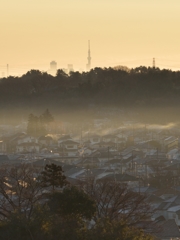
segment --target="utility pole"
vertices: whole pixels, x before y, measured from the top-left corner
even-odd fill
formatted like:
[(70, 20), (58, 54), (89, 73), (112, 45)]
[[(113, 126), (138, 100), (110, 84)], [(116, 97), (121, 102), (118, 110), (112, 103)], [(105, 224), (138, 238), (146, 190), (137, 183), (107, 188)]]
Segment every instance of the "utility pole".
[(134, 161), (133, 150), (132, 151), (132, 172), (133, 174), (133, 169)]
[(82, 143), (82, 124), (81, 126), (81, 145)]
[(145, 182), (147, 185), (147, 177), (148, 179), (147, 172), (147, 160), (145, 160), (145, 174), (146, 182)]
[(159, 161), (159, 151), (158, 153), (159, 149), (157, 147), (157, 161)]
[(123, 168), (122, 163), (122, 159), (123, 161), (122, 155), (120, 155), (121, 163), (121, 175), (122, 173), (122, 166)]
[(138, 176), (138, 182), (139, 194), (140, 196), (140, 176)]
[(114, 179), (116, 183), (116, 174), (114, 169)]
[(109, 161), (109, 145), (108, 147), (108, 163)]
[(88, 142), (89, 140), (89, 129), (88, 131)]

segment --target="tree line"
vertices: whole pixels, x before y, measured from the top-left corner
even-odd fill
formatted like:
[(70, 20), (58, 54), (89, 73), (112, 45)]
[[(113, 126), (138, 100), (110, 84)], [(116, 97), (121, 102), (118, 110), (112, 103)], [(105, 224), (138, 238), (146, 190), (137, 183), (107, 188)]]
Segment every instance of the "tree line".
[(68, 240), (100, 240), (98, 239), (107, 240), (111, 239), (124, 240), (151, 240), (154, 238), (135, 226), (140, 221), (147, 218), (150, 210), (145, 196), (132, 192), (124, 185), (117, 183), (104, 182), (94, 183), (91, 179), (75, 187), (69, 183), (64, 174), (61, 166), (54, 164), (47, 164), (43, 171), (35, 169), (30, 166), (21, 164), (21, 166), (5, 166), (0, 169), (0, 238), (6, 240), (16, 239), (31, 240), (53, 240), (57, 239)]
[(29, 113), (27, 128), (27, 134), (29, 134), (31, 136), (35, 136), (35, 137), (39, 136), (43, 136), (47, 134), (48, 132), (48, 127), (50, 123), (54, 121), (54, 119), (52, 115), (51, 114), (47, 108), (44, 113), (39, 116), (37, 116), (31, 113), (30, 115)]
[(112, 104), (118, 106), (163, 106), (179, 104), (180, 100), (180, 71), (174, 71), (166, 69), (153, 68), (142, 66), (132, 69), (128, 72), (120, 69), (106, 68), (95, 68), (88, 72), (78, 73), (80, 72), (71, 72), (67, 74), (60, 69), (57, 72), (56, 76), (52, 76), (45, 72), (42, 72), (38, 70), (32, 70), (20, 77), (14, 77), (2, 78), (0, 81), (0, 100), (1, 106), (5, 106), (10, 107), (14, 106), (19, 107), (33, 107), (35, 108), (45, 106), (56, 108), (60, 106), (67, 107), (71, 105), (78, 107), (83, 107), (89, 104), (99, 104), (103, 105)]

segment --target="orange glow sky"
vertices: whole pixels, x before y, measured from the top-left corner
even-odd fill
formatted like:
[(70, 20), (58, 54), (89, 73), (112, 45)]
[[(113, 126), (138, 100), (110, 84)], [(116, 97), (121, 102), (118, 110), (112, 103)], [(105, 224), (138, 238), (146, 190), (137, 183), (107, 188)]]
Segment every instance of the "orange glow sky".
[(87, 48), (88, 40), (91, 39), (92, 67), (100, 66), (105, 67), (120, 65), (125, 65), (129, 67), (133, 67), (141, 65), (152, 66), (152, 58), (156, 57), (156, 65), (162, 68), (170, 68), (176, 70), (180, 69), (180, 46), (179, 42), (180, 38), (180, 0), (76, 0), (1, 0), (0, 7), (0, 29), (1, 33), (0, 48), (0, 77), (7, 63), (10, 65), (10, 73), (20, 73), (32, 68), (38, 68), (41, 70), (48, 70), (50, 61), (55, 60), (58, 64), (58, 68), (66, 68), (68, 63), (73, 63), (75, 70), (84, 69), (87, 62)]

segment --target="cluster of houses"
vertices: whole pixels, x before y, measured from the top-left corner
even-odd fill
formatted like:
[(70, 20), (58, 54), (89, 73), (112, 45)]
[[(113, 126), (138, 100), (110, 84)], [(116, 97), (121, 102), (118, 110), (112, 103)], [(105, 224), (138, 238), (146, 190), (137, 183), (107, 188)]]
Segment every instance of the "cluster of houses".
[[(172, 128), (168, 129), (164, 128), (160, 129), (151, 129), (146, 126), (135, 128), (128, 124), (124, 124), (122, 127), (118, 128), (99, 129), (99, 122), (96, 121), (96, 128), (92, 131), (84, 130), (79, 133), (70, 131), (65, 134), (58, 134), (36, 137), (27, 135), (25, 132), (19, 132), (15, 134), (1, 136), (0, 143), (0, 164), (4, 164), (9, 163), (14, 164), (18, 164), (22, 162), (31, 163), (34, 167), (43, 168), (48, 163), (55, 163), (61, 165), (68, 180), (74, 184), (78, 184), (82, 181), (92, 178), (96, 181), (102, 180), (115, 181), (124, 183), (134, 191), (148, 196), (148, 200), (156, 211), (152, 214), (151, 221), (158, 223), (164, 231), (158, 234), (158, 239), (180, 239), (180, 233), (178, 228), (180, 227), (180, 189), (179, 180), (180, 168), (179, 129)], [(163, 190), (150, 185), (149, 179), (166, 173), (171, 173), (175, 180), (169, 189), (165, 186)], [(166, 225), (172, 228), (166, 233), (167, 229)]]

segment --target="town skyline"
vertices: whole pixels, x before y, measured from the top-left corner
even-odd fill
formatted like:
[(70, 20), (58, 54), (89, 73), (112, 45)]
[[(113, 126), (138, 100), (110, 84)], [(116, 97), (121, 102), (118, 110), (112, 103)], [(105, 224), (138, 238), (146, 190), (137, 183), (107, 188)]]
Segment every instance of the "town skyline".
[(4, 67), (8, 64), (13, 72), (25, 72), (30, 69), (34, 68), (39, 69), (44, 71), (48, 70), (50, 61), (55, 60), (58, 64), (58, 68), (64, 68), (69, 64), (73, 64), (76, 70), (82, 69), (86, 70), (87, 58), (87, 41), (91, 41), (92, 68), (97, 67), (113, 67), (117, 65), (124, 65), (130, 68), (142, 65), (147, 66), (152, 66), (152, 59), (155, 58), (158, 67), (179, 70), (180, 66), (179, 42), (180, 32), (177, 27), (180, 22), (180, 18), (178, 13), (180, 4), (177, 0), (167, 1), (158, 0), (158, 3), (154, 1), (146, 2), (139, 0), (135, 2), (131, 0), (127, 1), (110, 0), (86, 1), (79, 0), (75, 1), (69, 1), (62, 0), (61, 3), (56, 0), (51, 1), (33, 0), (30, 2), (19, 0), (13, 1), (11, 0), (7, 1), (3, 0), (1, 6), (1, 19), (0, 24), (1, 28), (0, 61), (0, 72), (3, 72)]

